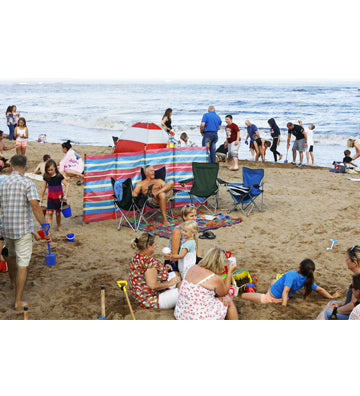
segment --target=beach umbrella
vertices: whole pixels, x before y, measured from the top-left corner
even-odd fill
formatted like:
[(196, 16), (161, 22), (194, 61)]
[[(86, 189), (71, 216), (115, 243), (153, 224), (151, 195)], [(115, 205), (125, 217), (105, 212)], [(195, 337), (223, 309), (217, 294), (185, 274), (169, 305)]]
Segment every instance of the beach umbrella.
[(122, 133), (119, 137), (114, 150), (114, 153), (122, 153), (144, 151), (145, 144), (147, 150), (154, 149), (159, 149), (167, 147), (168, 139), (168, 135), (162, 128), (157, 125), (153, 123), (144, 123), (140, 122), (133, 125)]

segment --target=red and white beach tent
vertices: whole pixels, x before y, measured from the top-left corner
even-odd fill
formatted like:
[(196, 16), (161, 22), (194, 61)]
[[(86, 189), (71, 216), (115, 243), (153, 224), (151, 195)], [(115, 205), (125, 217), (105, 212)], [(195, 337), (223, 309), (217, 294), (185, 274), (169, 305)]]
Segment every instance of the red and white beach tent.
[(137, 152), (144, 150), (145, 143), (147, 149), (158, 149), (167, 147), (168, 139), (168, 135), (162, 128), (157, 125), (153, 123), (136, 123), (122, 133), (117, 142), (113, 153)]

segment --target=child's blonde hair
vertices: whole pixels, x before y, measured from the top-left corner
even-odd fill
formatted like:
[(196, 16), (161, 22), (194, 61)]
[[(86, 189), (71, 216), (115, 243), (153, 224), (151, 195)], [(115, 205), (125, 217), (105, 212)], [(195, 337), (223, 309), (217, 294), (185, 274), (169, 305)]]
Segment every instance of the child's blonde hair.
[(183, 223), (182, 228), (187, 230), (193, 233), (195, 240), (197, 237), (198, 229), (198, 225), (196, 221), (192, 220), (188, 220)]

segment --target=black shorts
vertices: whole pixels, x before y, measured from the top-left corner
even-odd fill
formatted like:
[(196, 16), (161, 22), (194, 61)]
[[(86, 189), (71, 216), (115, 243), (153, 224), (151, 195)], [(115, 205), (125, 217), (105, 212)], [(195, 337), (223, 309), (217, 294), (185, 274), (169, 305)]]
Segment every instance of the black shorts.
[(308, 152), (309, 150), (309, 152), (313, 152), (313, 145), (310, 145), (309, 148)]

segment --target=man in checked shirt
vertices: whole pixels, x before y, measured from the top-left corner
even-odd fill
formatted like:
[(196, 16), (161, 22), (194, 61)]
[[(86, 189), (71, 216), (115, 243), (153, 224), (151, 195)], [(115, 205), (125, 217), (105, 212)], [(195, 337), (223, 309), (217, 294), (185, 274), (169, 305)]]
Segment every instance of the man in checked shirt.
[[(31, 258), (34, 229), (32, 213), (40, 224), (45, 223), (45, 217), (38, 203), (39, 198), (36, 186), (33, 181), (24, 176), (27, 169), (27, 159), (25, 156), (16, 154), (10, 160), (10, 167), (12, 172), (10, 176), (0, 183), (0, 204), (1, 208), (0, 225), (1, 237), (4, 238), (8, 252), (7, 264), (12, 288), (15, 288), (15, 310), (22, 310), (24, 306), (28, 304), (22, 300), (23, 293), (27, 277), (27, 268)], [(46, 239), (51, 242), (50, 234)]]

